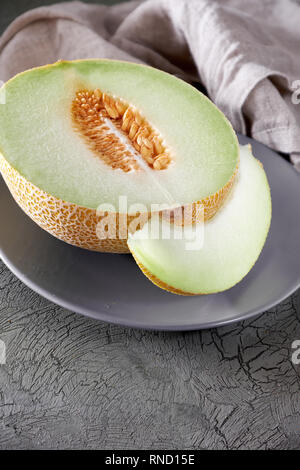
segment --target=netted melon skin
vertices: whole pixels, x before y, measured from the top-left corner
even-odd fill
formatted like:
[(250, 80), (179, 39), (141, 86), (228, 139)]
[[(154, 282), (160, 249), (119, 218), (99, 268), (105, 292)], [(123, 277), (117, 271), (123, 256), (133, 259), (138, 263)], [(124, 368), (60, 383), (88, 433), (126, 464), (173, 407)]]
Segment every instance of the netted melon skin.
[[(131, 253), (128, 248), (126, 239), (116, 238), (100, 239), (97, 235), (97, 226), (100, 221), (100, 217), (97, 214), (96, 210), (80, 206), (72, 203), (66, 202), (51, 195), (42, 190), (31, 183), (9, 164), (7, 160), (0, 153), (0, 170), (5, 181), (14, 199), (27, 215), (42, 228), (55, 237), (67, 243), (75, 246), (93, 251), (115, 253)], [(214, 216), (223, 203), (232, 186), (237, 173), (238, 167), (227, 184), (215, 194), (206, 198), (200, 202), (204, 211), (199, 210), (199, 201), (185, 206), (188, 209), (191, 205), (192, 222), (207, 220)], [(134, 216), (128, 216), (128, 226), (134, 218)], [(118, 217), (116, 226), (118, 234)]]
[[(227, 196), (231, 190), (236, 177), (238, 173), (238, 163), (232, 176), (225, 186), (221, 188), (218, 192), (213, 195), (206, 197), (204, 200), (200, 201), (200, 204), (202, 204), (204, 212), (204, 221), (211, 219), (217, 212), (220, 208), (224, 202)], [(195, 204), (199, 204), (199, 201), (198, 202)]]
[(100, 240), (97, 235), (97, 225), (100, 219), (95, 210), (83, 207), (60, 200), (38, 188), (28, 181), (13, 168), (1, 154), (0, 159), (0, 170), (5, 181), (14, 199), (27, 215), (42, 228), (57, 238), (69, 244), (92, 251), (118, 253), (130, 253), (125, 239), (112, 239)]

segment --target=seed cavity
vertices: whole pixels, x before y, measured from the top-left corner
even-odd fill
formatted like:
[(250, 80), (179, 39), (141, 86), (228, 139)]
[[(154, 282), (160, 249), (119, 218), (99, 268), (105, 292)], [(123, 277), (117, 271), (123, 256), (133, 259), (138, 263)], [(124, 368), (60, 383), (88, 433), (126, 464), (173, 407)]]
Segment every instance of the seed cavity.
[(119, 99), (95, 89), (94, 91), (84, 90), (77, 91), (76, 96), (72, 103), (72, 119), (74, 128), (84, 139), (89, 148), (105, 163), (113, 169), (120, 169), (125, 172), (136, 171), (146, 167), (152, 170), (165, 170), (171, 162), (170, 152), (165, 145), (161, 136), (134, 107)]

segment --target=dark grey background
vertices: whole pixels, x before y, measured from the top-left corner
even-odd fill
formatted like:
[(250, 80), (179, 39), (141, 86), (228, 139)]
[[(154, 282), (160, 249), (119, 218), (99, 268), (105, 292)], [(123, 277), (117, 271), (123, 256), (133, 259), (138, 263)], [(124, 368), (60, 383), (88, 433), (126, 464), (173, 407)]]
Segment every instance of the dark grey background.
[[(277, 307), (254, 319), (231, 326), (194, 333), (159, 333), (133, 330), (96, 322), (65, 310), (45, 300), (26, 287), (0, 262), (0, 337), (7, 345), (7, 364), (0, 366), (0, 449), (47, 448), (162, 449), (281, 449), (300, 449), (300, 367), (291, 363), (291, 343), (300, 338), (300, 290)], [(0, 23), (2, 31), (18, 14), (29, 9), (50, 2), (20, 1), (2, 1), (0, 5)]]

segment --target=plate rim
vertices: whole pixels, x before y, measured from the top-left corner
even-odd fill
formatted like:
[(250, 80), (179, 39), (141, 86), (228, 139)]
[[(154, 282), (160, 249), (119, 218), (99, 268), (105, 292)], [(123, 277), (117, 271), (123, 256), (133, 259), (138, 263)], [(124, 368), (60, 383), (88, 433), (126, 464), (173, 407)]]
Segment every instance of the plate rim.
[(202, 324), (196, 323), (188, 325), (174, 324), (167, 325), (150, 324), (139, 322), (134, 322), (126, 321), (122, 318), (117, 316), (110, 317), (110, 314), (106, 313), (101, 310), (97, 313), (101, 315), (101, 318), (91, 311), (79, 307), (69, 302), (56, 297), (56, 296), (43, 288), (37, 286), (25, 276), (14, 266), (10, 263), (0, 249), (0, 256), (3, 262), (17, 278), (33, 291), (60, 307), (64, 308), (74, 313), (99, 321), (124, 327), (155, 331), (189, 331), (202, 330), (226, 326), (257, 316), (261, 314), (282, 302), (296, 291), (300, 286), (300, 278), (288, 292), (280, 296), (279, 300), (265, 304), (258, 308), (250, 310), (245, 314), (241, 314), (238, 316), (224, 320), (201, 323)]

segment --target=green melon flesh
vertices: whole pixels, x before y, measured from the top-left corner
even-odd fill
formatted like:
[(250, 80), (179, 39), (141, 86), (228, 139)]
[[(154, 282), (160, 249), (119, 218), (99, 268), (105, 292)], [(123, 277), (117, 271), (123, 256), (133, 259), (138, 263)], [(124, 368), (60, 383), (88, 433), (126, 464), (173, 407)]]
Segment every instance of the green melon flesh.
[[(124, 62), (105, 60), (83, 60), (71, 62), (61, 62), (21, 73), (7, 83), (0, 91), (1, 96), (0, 117), (0, 151), (12, 166), (29, 181), (48, 193), (66, 201), (94, 209), (101, 203), (108, 203), (118, 207), (118, 196), (128, 196), (128, 206), (135, 203), (143, 204), (149, 209), (151, 204), (169, 203), (181, 205), (202, 199), (215, 193), (231, 179), (239, 159), (239, 150), (236, 137), (229, 123), (220, 111), (203, 95), (191, 86), (170, 75), (149, 67)], [(94, 155), (72, 126), (70, 115), (71, 104), (77, 90), (84, 88), (92, 90), (97, 89), (122, 99), (132, 105), (162, 134), (174, 157), (174, 162), (166, 171), (142, 171), (125, 173), (120, 170), (113, 170)], [(155, 185), (152, 181), (155, 173)]]
[[(206, 294), (223, 291), (237, 284), (250, 270), (256, 261), (265, 243), (271, 220), (271, 202), (270, 191), (266, 175), (259, 161), (253, 157), (250, 146), (241, 147), (240, 158), (240, 169), (238, 178), (231, 192), (223, 206), (213, 218), (204, 224), (203, 231), (203, 243), (202, 248), (195, 250), (188, 249), (190, 241), (194, 239), (195, 227), (186, 227), (183, 239), (151, 239), (148, 235), (150, 222), (128, 240), (128, 245), (136, 260), (140, 263), (154, 276), (159, 280), (175, 289), (180, 289), (183, 293)], [(171, 234), (173, 235), (181, 229), (172, 227)], [(163, 220), (162, 224), (166, 230), (167, 222)], [(159, 219), (152, 223), (160, 224)], [(198, 234), (199, 240), (202, 235)]]

